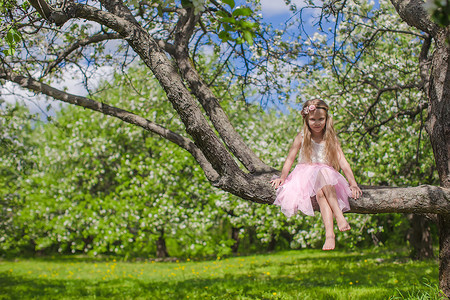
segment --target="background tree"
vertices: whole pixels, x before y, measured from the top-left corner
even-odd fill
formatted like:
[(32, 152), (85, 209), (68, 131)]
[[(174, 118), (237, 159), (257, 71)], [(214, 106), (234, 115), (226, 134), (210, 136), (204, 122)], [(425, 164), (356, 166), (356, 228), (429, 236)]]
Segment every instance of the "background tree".
[(0, 213), (0, 230), (1, 234), (0, 241), (2, 248), (12, 249), (13, 253), (15, 249), (20, 250), (22, 246), (27, 246), (29, 242), (17, 237), (23, 237), (28, 235), (27, 228), (21, 226), (17, 228), (15, 221), (24, 204), (18, 192), (23, 188), (22, 184), (35, 166), (34, 148), (39, 144), (39, 140), (34, 139), (32, 127), (35, 116), (29, 114), (27, 110), (19, 105), (12, 105), (5, 103), (0, 103), (0, 176), (2, 179), (0, 182), (1, 208)]

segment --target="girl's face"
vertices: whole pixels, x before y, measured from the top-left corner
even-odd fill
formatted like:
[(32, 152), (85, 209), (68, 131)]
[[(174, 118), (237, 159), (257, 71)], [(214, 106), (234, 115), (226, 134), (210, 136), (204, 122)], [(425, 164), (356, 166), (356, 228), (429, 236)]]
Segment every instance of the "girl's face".
[(323, 109), (317, 109), (312, 112), (309, 112), (308, 123), (310, 129), (312, 133), (316, 133), (320, 134), (323, 133), (324, 128), (325, 128), (327, 116), (327, 112)]

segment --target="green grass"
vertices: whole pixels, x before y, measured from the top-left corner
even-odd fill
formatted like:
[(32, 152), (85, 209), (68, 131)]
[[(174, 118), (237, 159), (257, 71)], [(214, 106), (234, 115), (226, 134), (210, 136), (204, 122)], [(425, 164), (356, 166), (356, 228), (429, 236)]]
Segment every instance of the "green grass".
[(302, 250), (241, 257), (221, 258), (211, 261), (156, 262), (148, 261), (140, 262), (104, 261), (80, 257), (65, 257), (25, 259), (0, 262), (0, 299), (134, 299), (438, 299), (438, 264), (436, 260), (420, 262), (411, 261), (404, 252), (380, 251), (345, 252), (341, 251), (324, 252), (319, 250)]

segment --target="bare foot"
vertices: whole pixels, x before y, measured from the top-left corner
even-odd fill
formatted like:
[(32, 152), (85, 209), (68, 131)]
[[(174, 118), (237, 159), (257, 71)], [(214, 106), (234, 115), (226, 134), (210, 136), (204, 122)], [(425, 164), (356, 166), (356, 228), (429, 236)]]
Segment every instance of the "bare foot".
[(349, 224), (343, 216), (342, 215), (342, 220), (341, 218), (337, 219), (336, 220), (337, 226), (338, 224), (339, 231), (343, 232), (345, 231), (349, 231), (351, 228)]
[(326, 237), (326, 239), (322, 249), (323, 250), (327, 251), (328, 250), (334, 250), (335, 246), (335, 237), (333, 236), (328, 236), (330, 237)]

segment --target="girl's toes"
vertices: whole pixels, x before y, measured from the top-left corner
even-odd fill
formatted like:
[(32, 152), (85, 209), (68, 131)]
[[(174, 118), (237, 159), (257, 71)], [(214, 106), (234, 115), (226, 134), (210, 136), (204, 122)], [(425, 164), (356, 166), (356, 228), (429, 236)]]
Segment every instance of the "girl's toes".
[(343, 226), (338, 226), (340, 231), (342, 232), (347, 231), (348, 231), (352, 228), (350, 226), (346, 221), (345, 224), (341, 225)]
[(326, 237), (326, 239), (322, 249), (326, 251), (329, 250), (333, 250), (335, 247), (335, 238), (333, 237)]
[(336, 219), (338, 227), (341, 232), (350, 230), (351, 228), (349, 224), (345, 219), (346, 218), (343, 218), (339, 220), (337, 219)]

